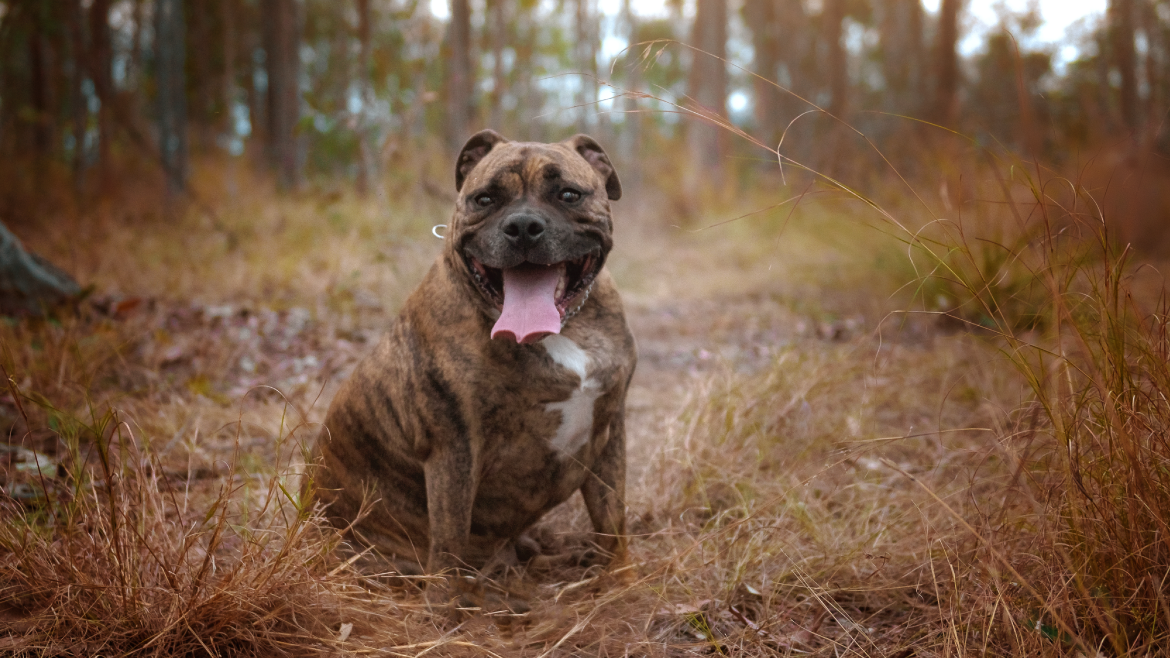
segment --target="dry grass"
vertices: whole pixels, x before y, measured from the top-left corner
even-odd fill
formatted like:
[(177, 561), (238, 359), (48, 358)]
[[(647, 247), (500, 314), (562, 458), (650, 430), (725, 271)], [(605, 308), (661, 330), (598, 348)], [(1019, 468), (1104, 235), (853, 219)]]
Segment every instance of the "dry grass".
[[(1065, 199), (1037, 193), (1038, 240), (1020, 255), (1031, 276), (1044, 284), (1048, 301), (1043, 310), (1050, 329), (1043, 338), (1023, 335), (1000, 320), (996, 325), (1012, 362), (1031, 385), (1030, 404), (1044, 420), (1025, 437), (1035, 443), (1035, 451), (1017, 459), (1027, 474), (1030, 511), (1020, 516), (1037, 530), (1018, 538), (1032, 543), (1046, 559), (1015, 559), (1019, 574), (1028, 579), (1036, 627), (1052, 641), (1085, 652), (1104, 651), (1114, 655), (1144, 655), (1161, 650), (1170, 636), (1170, 605), (1167, 600), (1170, 553), (1166, 540), (1170, 519), (1170, 482), (1168, 478), (1170, 406), (1166, 398), (1170, 378), (1164, 278), (1155, 274), (1153, 285), (1137, 285), (1131, 246), (1117, 244), (1095, 201), (1082, 190), (1069, 186), (1077, 192)], [(1041, 181), (1029, 181), (1038, 192), (1046, 188)]]
[[(619, 242), (610, 265), (624, 293), (642, 358), (630, 397), (630, 511), (635, 568), (618, 576), (572, 568), (497, 574), (481, 583), (530, 600), (533, 611), (519, 616), (485, 610), (452, 629), (425, 609), (417, 580), (362, 573), (344, 561), (337, 535), (295, 496), (299, 460), (334, 390), (397, 310), (438, 249), (429, 227), (446, 219), (447, 204), (407, 190), (389, 207), (324, 190), (281, 199), (248, 180), (236, 197), (162, 221), (149, 210), (103, 209), (88, 218), (25, 231), (26, 242), (95, 286), (96, 307), (49, 321), (9, 322), (0, 327), (9, 392), (0, 405), (9, 439), (64, 464), (62, 474), (22, 476), (39, 496), (0, 509), (0, 599), (5, 651), (34, 655), (364, 655), (807, 655), (922, 656), (1085, 653), (1138, 654), (1166, 638), (1165, 549), (1166, 326), (1124, 291), (1130, 269), (1105, 258), (1114, 248), (1055, 236), (1083, 217), (1079, 207), (1021, 203), (1037, 185), (1008, 185), (1018, 216), (1002, 204), (951, 224), (930, 223), (910, 204), (891, 213), (910, 231), (858, 221), (863, 205), (841, 200), (773, 211), (704, 231), (676, 229), (662, 200), (618, 204)], [(573, 542), (589, 523), (576, 498), (540, 524), (544, 543)], [(943, 311), (983, 329), (956, 332), (927, 315), (887, 315), (896, 308)], [(774, 203), (772, 192), (719, 210), (703, 226)], [(217, 190), (208, 166), (198, 185)]]
[(83, 462), (70, 463), (30, 510), (5, 499), (2, 512), (9, 520), (0, 529), (0, 565), (7, 630), (4, 649), (17, 655), (246, 655), (332, 655), (336, 649), (335, 637), (343, 623), (370, 622), (374, 610), (360, 580), (332, 555), (337, 538), (307, 510), (299, 508), (280, 477), (240, 473), (233, 467), (215, 495), (201, 496), (189, 490), (189, 483), (167, 475), (147, 447), (110, 413), (88, 428), (97, 438), (69, 456), (97, 462), (91, 469)]

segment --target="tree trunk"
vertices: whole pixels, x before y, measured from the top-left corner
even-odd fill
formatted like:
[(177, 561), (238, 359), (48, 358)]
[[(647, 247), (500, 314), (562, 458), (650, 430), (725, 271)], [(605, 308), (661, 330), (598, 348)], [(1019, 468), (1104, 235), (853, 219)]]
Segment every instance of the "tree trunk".
[(369, 106), (374, 99), (370, 87), (370, 69), (371, 9), (369, 0), (357, 0), (357, 32), (359, 44), (357, 79), (361, 101), (361, 114), (356, 121), (359, 150), (359, 167), (356, 187), (359, 195), (366, 196), (377, 176), (377, 164), (375, 160), (371, 140), (369, 120), (370, 112)]
[(266, 58), (267, 54), (264, 50), (268, 40), (264, 19), (259, 6), (237, 5), (238, 15), (241, 19), (240, 39), (243, 53), (242, 62), (246, 68), (241, 76), (242, 90), (247, 99), (250, 127), (249, 142), (258, 146), (251, 149), (250, 159), (258, 169), (269, 168), (271, 164), (266, 80), (267, 66), (255, 56), (262, 51)]
[(31, 144), (34, 158), (40, 160), (47, 158), (53, 143), (51, 102), (50, 49), (46, 32), (47, 13), (45, 7), (38, 4), (31, 8), (32, 13), (29, 23), (28, 53), (30, 69), (29, 82), (29, 95), (32, 112)]
[(223, 69), (220, 89), (222, 109), (219, 128), (222, 137), (227, 143), (228, 158), (224, 171), (224, 185), (229, 197), (234, 198), (238, 191), (237, 174), (240, 137), (236, 131), (235, 107), (237, 102), (237, 90), (236, 81), (237, 73), (236, 62), (238, 47), (236, 8), (233, 0), (220, 0), (220, 8), (223, 21), (222, 29), (223, 57)]
[(771, 0), (744, 3), (744, 18), (751, 30), (754, 51), (753, 72), (760, 78), (753, 78), (754, 114), (757, 135), (773, 148), (777, 146), (788, 121), (805, 108), (793, 94), (805, 94), (805, 59), (810, 41), (807, 37), (808, 21), (800, 0)]
[(42, 315), (50, 308), (77, 296), (82, 290), (71, 277), (40, 257), (24, 249), (19, 239), (0, 222), (0, 315)]
[(1142, 16), (1140, 21), (1147, 45), (1144, 64), (1145, 74), (1145, 85), (1149, 89), (1143, 113), (1145, 123), (1156, 130), (1161, 120), (1160, 114), (1163, 106), (1160, 85), (1166, 73), (1161, 69), (1159, 58), (1164, 54), (1163, 29), (1158, 17), (1156, 5), (1150, 0), (1141, 0), (1140, 7)]
[[(132, 0), (131, 11), (132, 29), (130, 35), (129, 54), (125, 72), (124, 83), (127, 88), (134, 90), (125, 100), (118, 99), (114, 116), (116, 126), (122, 128), (139, 147), (144, 146), (140, 138), (147, 130), (138, 123), (141, 117), (150, 116), (150, 111), (146, 109), (147, 100), (144, 94), (144, 88), (150, 78), (144, 62), (145, 42), (150, 30), (146, 23), (152, 16), (146, 5), (152, 0)], [(134, 127), (128, 131), (125, 125), (127, 121), (134, 121)]]
[(262, 16), (265, 26), (265, 47), (268, 78), (267, 105), (269, 156), (271, 166), (276, 170), (278, 186), (283, 190), (295, 189), (299, 184), (300, 167), (296, 131), (300, 116), (299, 71), (299, 24), (296, 0), (264, 0)]
[(726, 102), (728, 78), (726, 69), (727, 13), (727, 0), (697, 0), (697, 10), (693, 28), (692, 45), (703, 52), (693, 52), (688, 94), (692, 103), (707, 119), (692, 117), (686, 123), (692, 182), (698, 185), (707, 183), (719, 188), (723, 181), (723, 162), (727, 147), (726, 130), (713, 124), (727, 120)]
[(507, 25), (506, 7), (504, 0), (489, 0), (488, 8), (490, 27), (491, 48), (493, 55), (493, 89), (490, 98), (490, 127), (498, 131), (504, 131), (503, 100), (506, 85), (503, 61), (503, 54), (505, 46)]
[(450, 57), (448, 61), (447, 80), (448, 102), (447, 131), (448, 145), (454, 151), (458, 151), (470, 135), (470, 129), (472, 109), (472, 94), (474, 86), (471, 58), (471, 42), (470, 9), (469, 0), (451, 0), (451, 17), (447, 37)]
[(68, 21), (73, 59), (72, 74), (70, 86), (72, 117), (72, 131), (74, 146), (72, 156), (72, 172), (74, 192), (79, 195), (84, 191), (86, 159), (85, 141), (88, 116), (88, 108), (83, 91), (87, 58), (84, 34), (84, 12), (82, 0), (67, 0)]
[(754, 107), (754, 116), (758, 138), (770, 146), (775, 147), (781, 130), (780, 102), (783, 92), (775, 86), (779, 83), (780, 50), (782, 43), (775, 2), (766, 1), (744, 3), (745, 20), (751, 31), (754, 52), (753, 72), (757, 77), (753, 77)]
[(1100, 137), (1113, 133), (1117, 119), (1116, 114), (1111, 108), (1112, 98), (1108, 91), (1111, 87), (1109, 80), (1111, 65), (1111, 57), (1107, 56), (1109, 52), (1110, 40), (1107, 35), (1098, 33), (1096, 39), (1098, 51), (1101, 55), (1095, 58), (1096, 65), (1095, 72), (1097, 87), (1093, 96), (1096, 114), (1100, 119), (1089, 124), (1099, 133), (1096, 137)]
[(131, 38), (130, 67), (129, 76), (132, 81), (132, 85), (137, 88), (142, 84), (143, 76), (142, 58), (143, 48), (143, 31), (142, 26), (144, 19), (143, 7), (145, 0), (133, 0), (132, 9), (132, 15), (133, 29)]
[(595, 19), (589, 0), (576, 0), (575, 43), (575, 61), (573, 66), (578, 74), (579, 83), (577, 99), (577, 131), (583, 133), (592, 132), (596, 123), (597, 109), (596, 103), (598, 95), (596, 54), (594, 48), (596, 41), (592, 27)]
[(888, 110), (896, 114), (913, 116), (924, 110), (922, 101), (923, 85), (922, 63), (924, 58), (923, 43), (923, 14), (921, 0), (882, 0), (879, 26), (882, 54), (882, 67), (887, 90), (886, 101)]
[(212, 59), (215, 47), (212, 25), (214, 14), (214, 3), (203, 0), (187, 6), (189, 80), (188, 84), (191, 90), (188, 120), (192, 134), (195, 136), (196, 150), (205, 151), (214, 141), (215, 122), (213, 118), (218, 95), (215, 87), (215, 77), (212, 72)]
[[(621, 152), (624, 163), (629, 163), (623, 169), (624, 187), (630, 190), (639, 190), (641, 185), (641, 169), (635, 163), (642, 148), (641, 116), (639, 112), (636, 98), (632, 95), (627, 95), (622, 100), (623, 123), (622, 148)], [(621, 20), (626, 32), (629, 49), (625, 56), (627, 64), (624, 69), (627, 74), (625, 85), (628, 91), (637, 92), (642, 85), (642, 64), (640, 60), (642, 48), (635, 46), (638, 42), (638, 24), (631, 7), (631, 0), (622, 0), (621, 9)]]
[(156, 0), (155, 11), (155, 44), (159, 147), (163, 168), (168, 178), (168, 188), (173, 195), (186, 190), (188, 163), (185, 59), (185, 28), (183, 0)]
[(957, 116), (958, 65), (957, 54), (958, 30), (962, 0), (942, 0), (939, 16), (935, 54), (936, 62), (935, 89), (932, 118), (934, 122), (944, 126), (951, 127)]
[(1170, 125), (1167, 125), (1165, 111), (1170, 102), (1170, 25), (1162, 21), (1149, 21), (1148, 25), (1151, 33), (1157, 35), (1152, 41), (1151, 50), (1156, 53), (1157, 66), (1155, 75), (1156, 83), (1151, 91), (1151, 125), (1154, 130), (1151, 136), (1154, 144), (1162, 155), (1170, 154)]
[(1134, 13), (1133, 0), (1110, 0), (1109, 9), (1110, 37), (1112, 41), (1114, 64), (1120, 75), (1121, 82), (1120, 93), (1120, 108), (1124, 127), (1132, 133), (1140, 127), (1138, 99), (1135, 43), (1134, 38)]
[(112, 55), (111, 34), (109, 19), (111, 0), (94, 0), (89, 10), (90, 61), (91, 75), (95, 93), (100, 103), (98, 114), (98, 175), (103, 185), (108, 182), (111, 175), (111, 162), (112, 120), (114, 105), (114, 89), (112, 77)]
[(235, 136), (234, 115), (234, 109), (237, 98), (236, 85), (237, 31), (235, 10), (233, 0), (221, 0), (220, 4), (223, 20), (223, 60), (224, 64), (222, 80), (220, 91), (222, 95), (221, 102), (223, 109), (221, 121), (221, 131), (230, 136)]
[(906, 112), (910, 112), (917, 116), (922, 114), (925, 109), (925, 101), (927, 90), (927, 68), (925, 64), (926, 53), (924, 15), (921, 0), (908, 0), (907, 56), (909, 60), (908, 81), (908, 93), (904, 107)]
[(542, 123), (534, 119), (541, 114), (543, 106), (543, 98), (533, 81), (535, 52), (540, 29), (532, 15), (534, 9), (521, 5), (516, 8), (518, 38), (517, 51), (517, 86), (515, 90), (520, 110), (520, 123), (518, 130), (520, 138), (529, 141), (539, 141), (543, 140)]
[(836, 117), (844, 120), (848, 102), (848, 66), (846, 53), (842, 39), (842, 29), (845, 16), (845, 0), (825, 0), (822, 16), (822, 27), (825, 40), (830, 100), (827, 110)]
[(1025, 64), (1018, 47), (1013, 39), (1013, 58), (1019, 116), (1019, 126), (1021, 137), (1021, 144), (1025, 154), (1028, 158), (1033, 159), (1038, 156), (1041, 146), (1041, 139), (1036, 125), (1035, 114), (1031, 98), (1031, 93), (1026, 76)]
[[(810, 108), (805, 99), (811, 99), (822, 82), (817, 70), (817, 40), (808, 15), (801, 0), (775, 0), (775, 37), (779, 44), (779, 62), (777, 82), (792, 93), (778, 92), (775, 98), (780, 115), (775, 125), (774, 141), (777, 146), (789, 121)], [(790, 152), (808, 152), (812, 145), (805, 143), (813, 136), (807, 130), (785, 136), (786, 149)]]

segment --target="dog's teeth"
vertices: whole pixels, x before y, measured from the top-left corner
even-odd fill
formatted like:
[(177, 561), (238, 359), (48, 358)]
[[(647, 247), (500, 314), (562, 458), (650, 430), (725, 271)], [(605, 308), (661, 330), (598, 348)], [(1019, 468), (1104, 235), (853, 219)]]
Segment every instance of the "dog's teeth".
[(573, 309), (566, 311), (562, 319), (561, 323), (562, 329), (565, 325), (565, 324), (581, 310), (589, 298), (592, 287), (592, 281), (590, 281), (585, 289), (580, 302)]

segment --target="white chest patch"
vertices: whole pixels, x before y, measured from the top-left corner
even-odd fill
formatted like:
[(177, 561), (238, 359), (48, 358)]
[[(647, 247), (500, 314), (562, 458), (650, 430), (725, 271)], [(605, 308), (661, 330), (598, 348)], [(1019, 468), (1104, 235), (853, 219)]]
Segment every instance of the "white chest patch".
[(559, 411), (561, 415), (561, 423), (549, 443), (562, 454), (574, 454), (588, 442), (592, 433), (595, 402), (601, 393), (599, 384), (594, 380), (588, 378), (589, 355), (571, 340), (559, 334), (554, 334), (544, 338), (541, 342), (555, 363), (578, 375), (580, 382), (579, 388), (573, 391), (567, 400), (546, 404), (546, 411)]

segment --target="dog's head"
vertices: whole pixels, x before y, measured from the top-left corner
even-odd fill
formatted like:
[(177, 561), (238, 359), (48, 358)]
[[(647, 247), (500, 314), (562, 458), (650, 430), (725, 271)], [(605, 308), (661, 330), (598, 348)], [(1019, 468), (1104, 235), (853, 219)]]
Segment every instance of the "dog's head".
[(456, 188), (459, 193), (448, 236), (449, 261), (467, 280), (485, 311), (499, 316), (491, 336), (529, 344), (559, 329), (583, 303), (612, 246), (612, 225), (609, 202), (621, 198), (621, 184), (608, 157), (595, 140), (582, 134), (554, 144), (511, 142), (489, 129), (473, 135), (463, 148), (456, 164)]

